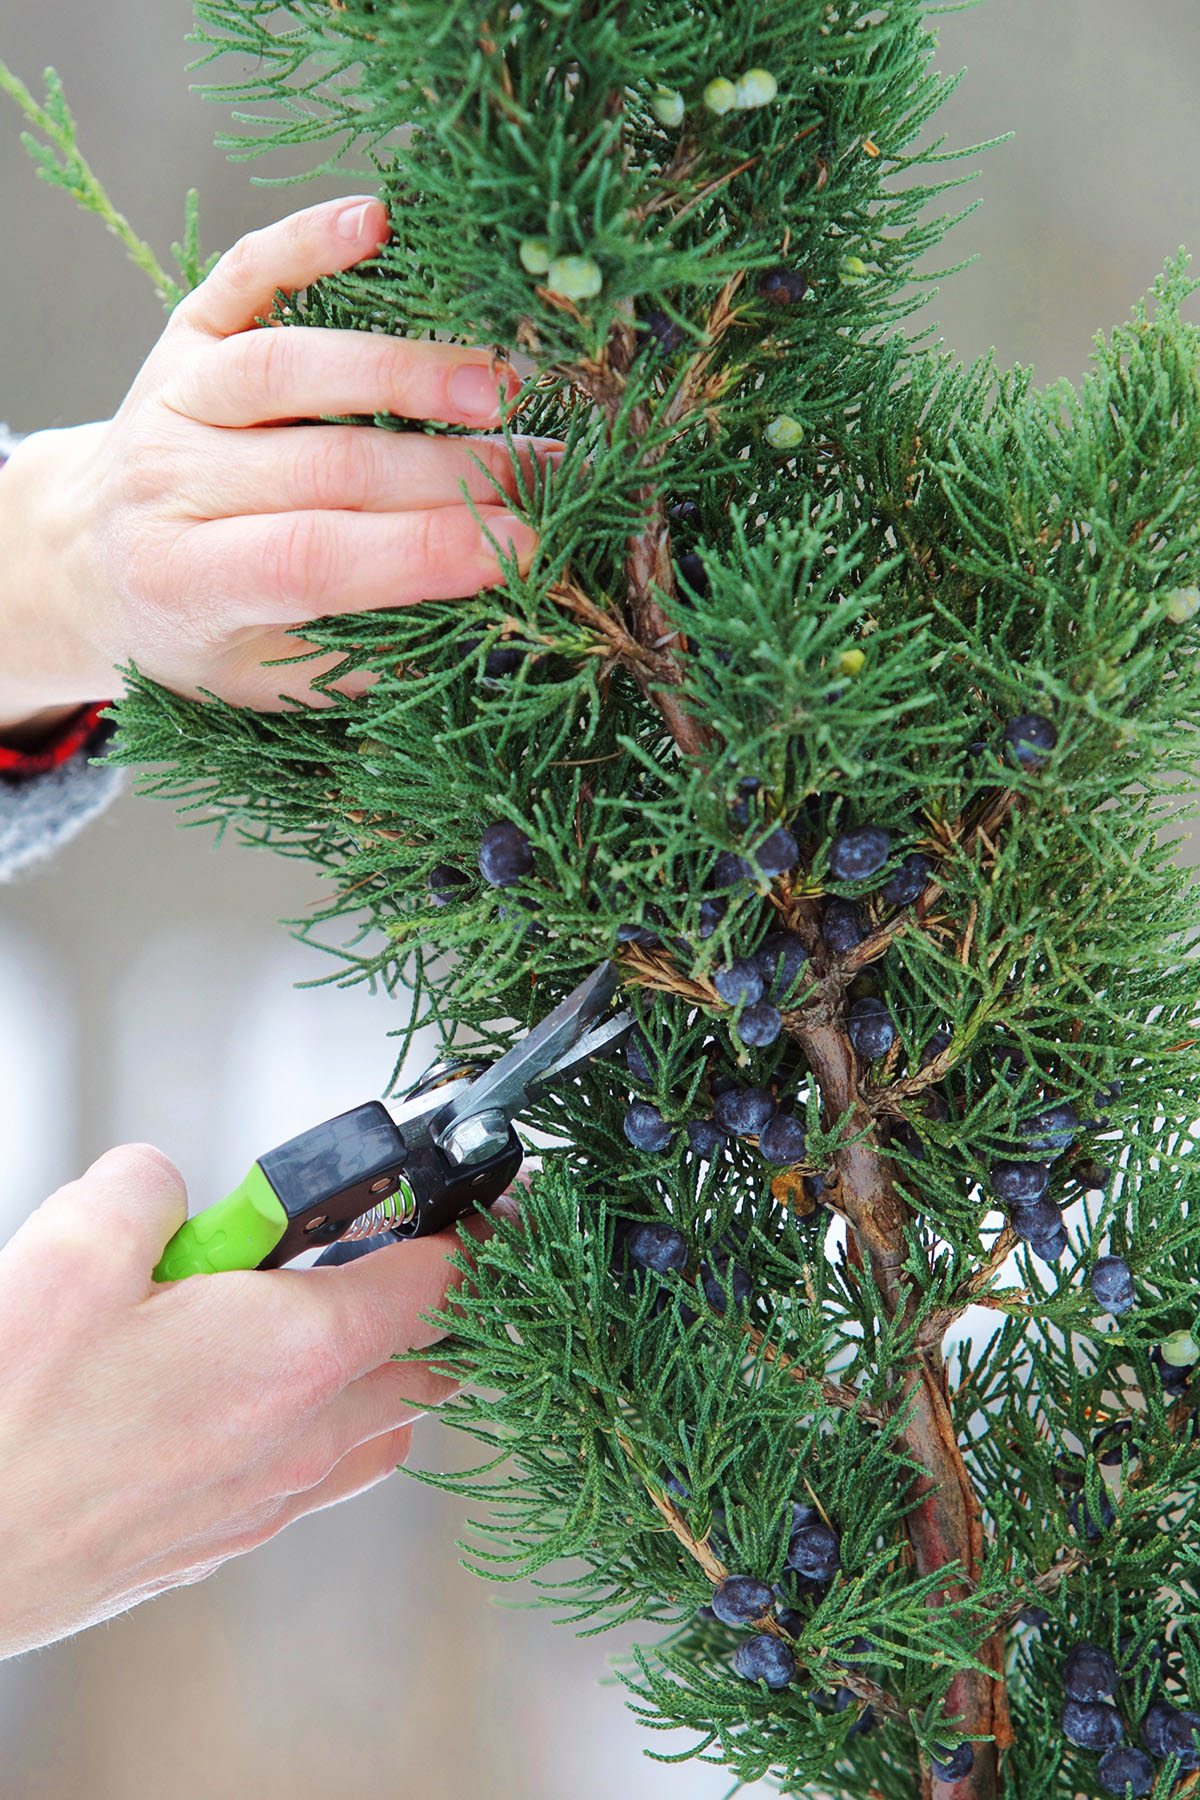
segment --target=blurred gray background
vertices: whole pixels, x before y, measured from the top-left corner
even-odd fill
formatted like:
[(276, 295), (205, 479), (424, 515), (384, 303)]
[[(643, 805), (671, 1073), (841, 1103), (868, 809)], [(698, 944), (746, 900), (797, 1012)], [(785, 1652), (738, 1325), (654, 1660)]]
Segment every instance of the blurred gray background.
[[(211, 1800), (239, 1791), (263, 1800), (320, 1800), (388, 1792), (428, 1800), (542, 1800), (569, 1789), (576, 1800), (716, 1800), (730, 1785), (720, 1770), (650, 1764), (640, 1749), (681, 1750), (682, 1742), (642, 1734), (614, 1687), (598, 1685), (611, 1639), (579, 1641), (541, 1614), (504, 1607), (455, 1561), (468, 1510), (398, 1475), (355, 1503), (308, 1519), (198, 1588), (181, 1590), (70, 1643), (0, 1667), (0, 1792), (17, 1800)], [(302, 915), (320, 891), (304, 867), (178, 829), (167, 805), (127, 797), (53, 864), (0, 892), (0, 1238), (48, 1191), (114, 1142), (148, 1138), (180, 1162), (199, 1205), (225, 1191), (259, 1151), (326, 1115), (378, 1092), (390, 1069), (388, 1003), (359, 991), (294, 989), (330, 966), (292, 944), (275, 920)], [(981, 210), (948, 241), (938, 265), (983, 252), (932, 304), (947, 344), (968, 359), (995, 345), (1001, 363), (1033, 363), (1039, 382), (1084, 373), (1094, 331), (1119, 321), (1181, 242), (1200, 249), (1200, 16), (1191, 0), (994, 0), (941, 20), (940, 68), (969, 72), (937, 123), (953, 147), (1015, 129), (1017, 139), (979, 159)], [(226, 115), (187, 89), (189, 0), (0, 0), (0, 53), (31, 86), (52, 62), (80, 121), (82, 146), (118, 204), (165, 258), (189, 184), (200, 188), (206, 249), (323, 196), (370, 187), (360, 176), (280, 190), (253, 187), (250, 173), (286, 173), (284, 165), (228, 165), (210, 144)], [(109, 416), (163, 325), (157, 301), (98, 223), (36, 180), (19, 146), (16, 109), (0, 104), (0, 412), (18, 431)], [(471, 1449), (429, 1419), (417, 1427), (415, 1462), (430, 1469), (469, 1465)]]

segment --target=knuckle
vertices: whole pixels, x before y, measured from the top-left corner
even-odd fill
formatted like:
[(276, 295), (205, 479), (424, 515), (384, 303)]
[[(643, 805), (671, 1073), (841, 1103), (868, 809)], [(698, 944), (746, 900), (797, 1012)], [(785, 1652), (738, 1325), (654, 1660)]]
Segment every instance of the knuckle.
[(294, 386), (297, 341), (289, 330), (278, 328), (263, 328), (254, 331), (242, 333), (231, 342), (238, 346), (239, 356), (253, 385), (259, 393), (268, 412), (281, 417), (289, 414), (287, 396)]
[(260, 229), (245, 234), (234, 242), (219, 259), (208, 279), (222, 281), (236, 287), (243, 286), (255, 270), (259, 261), (263, 234)]
[(167, 328), (168, 334), (178, 334), (181, 328), (191, 330), (202, 324), (208, 299), (225, 291), (236, 294), (254, 285), (257, 268), (262, 258), (263, 230), (256, 230), (244, 234), (225, 250), (203, 281), (184, 296), (172, 313)]
[(101, 1248), (101, 1233), (80, 1208), (72, 1206), (69, 1212), (64, 1208), (60, 1210), (51, 1205), (42, 1221), (42, 1237), (46, 1247), (56, 1261), (81, 1270), (93, 1270), (98, 1274), (112, 1258), (107, 1243)]
[(260, 574), (266, 593), (293, 604), (315, 601), (330, 591), (334, 572), (335, 550), (331, 522), (317, 510), (282, 517), (267, 528), (262, 545)]
[(133, 1221), (123, 1215), (106, 1210), (95, 1221), (96, 1238), (102, 1241), (104, 1259), (114, 1270), (134, 1263), (149, 1266), (144, 1235), (138, 1231)]
[(115, 1230), (109, 1231), (109, 1222), (97, 1221), (86, 1206), (77, 1203), (84, 1197), (78, 1191), (78, 1184), (72, 1184), (49, 1198), (36, 1216), (36, 1241), (48, 1265), (52, 1265), (63, 1288), (72, 1293), (96, 1291), (109, 1286), (123, 1251), (121, 1223), (114, 1220)]
[(370, 474), (356, 432), (328, 429), (300, 432), (303, 443), (300, 452), (300, 489), (303, 499), (300, 503), (322, 509), (362, 507), (370, 488)]
[(418, 532), (417, 557), (427, 570), (444, 575), (454, 569), (479, 563), (482, 547), (479, 527), (464, 506), (445, 506), (431, 509), (423, 514)]
[(320, 1333), (311, 1326), (293, 1321), (284, 1331), (279, 1343), (284, 1355), (284, 1363), (279, 1382), (284, 1410), (293, 1417), (310, 1417), (331, 1403), (344, 1386), (344, 1373), (341, 1357), (330, 1334)]
[(153, 588), (142, 597), (147, 620), (172, 643), (184, 642), (193, 646), (207, 646), (222, 637), (221, 618), (225, 595), (236, 588), (226, 565), (231, 559), (213, 549), (208, 523), (202, 521), (163, 535), (158, 545), (159, 573)]
[(171, 446), (164, 434), (137, 429), (125, 432), (118, 453), (103, 477), (102, 500), (106, 512), (115, 506), (138, 508), (157, 501), (175, 486), (178, 472)]
[[(185, 352), (178, 353), (174, 363), (161, 373), (154, 397), (167, 418), (178, 422), (188, 431), (215, 398), (221, 400), (233, 387), (237, 379), (235, 359), (239, 353), (237, 338), (216, 343), (203, 339), (189, 341)], [(189, 299), (201, 293), (197, 288)]]

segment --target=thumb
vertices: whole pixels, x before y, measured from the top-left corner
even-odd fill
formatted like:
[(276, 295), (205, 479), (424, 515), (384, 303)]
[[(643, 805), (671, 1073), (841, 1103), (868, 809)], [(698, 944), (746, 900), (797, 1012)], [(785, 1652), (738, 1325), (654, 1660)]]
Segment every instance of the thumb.
[(389, 232), (387, 213), (382, 200), (361, 195), (311, 207), (242, 237), (221, 257), (205, 280), (180, 302), (172, 317), (210, 335), (223, 337), (254, 328), (257, 318), (269, 316), (277, 288), (292, 294), (321, 276), (341, 271), (374, 254)]
[(166, 1243), (187, 1216), (187, 1187), (178, 1169), (159, 1149), (147, 1144), (128, 1144), (108, 1150), (78, 1178), (48, 1197), (21, 1229), (45, 1246), (72, 1259), (72, 1275), (85, 1278), (88, 1267), (95, 1269), (107, 1291), (120, 1290), (123, 1297), (144, 1295), (150, 1288), (151, 1273)]

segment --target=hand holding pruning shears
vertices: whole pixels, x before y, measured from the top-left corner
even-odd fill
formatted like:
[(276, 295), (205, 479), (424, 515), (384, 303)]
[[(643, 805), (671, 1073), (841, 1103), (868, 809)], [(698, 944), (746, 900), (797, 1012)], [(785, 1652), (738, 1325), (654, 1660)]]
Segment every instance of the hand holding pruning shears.
[[(442, 1308), (462, 1278), (445, 1256), (490, 1230), (477, 1208), (495, 1201), (517, 1172), (522, 1152), (511, 1122), (542, 1088), (569, 1080), (595, 1057), (612, 1053), (631, 1027), (629, 1013), (603, 1018), (617, 985), (616, 968), (605, 963), (496, 1064), (473, 1075), (440, 1070), (394, 1112), (374, 1101), (313, 1129), (263, 1157), (229, 1198), (185, 1223), (186, 1193), (177, 1170), (147, 1145), (113, 1150), (37, 1209), (0, 1255), (0, 1434), (8, 1452), (0, 1464), (0, 1656), (47, 1643), (175, 1585), (200, 1579), (229, 1558), (265, 1542), (292, 1520), (364, 1490), (405, 1459), (414, 1418), (452, 1393), (454, 1384), (424, 1363), (394, 1363), (394, 1354), (437, 1342), (421, 1315)], [(314, 1244), (352, 1243), (364, 1235), (383, 1246), (342, 1266), (295, 1271), (278, 1266)]]

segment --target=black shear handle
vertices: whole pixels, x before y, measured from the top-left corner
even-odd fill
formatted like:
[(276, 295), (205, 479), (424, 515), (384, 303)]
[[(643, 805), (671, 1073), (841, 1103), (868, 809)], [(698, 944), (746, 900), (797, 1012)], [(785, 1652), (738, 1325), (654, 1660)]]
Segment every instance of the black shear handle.
[(260, 1164), (289, 1221), (281, 1238), (258, 1266), (268, 1269), (286, 1264), (310, 1248), (387, 1233), (399, 1239), (433, 1234), (498, 1197), (511, 1183), (523, 1160), (523, 1146), (510, 1124), (506, 1143), (491, 1156), (469, 1163), (455, 1162), (430, 1141), (411, 1148), (385, 1106), (372, 1101), (296, 1137), (260, 1159)]

